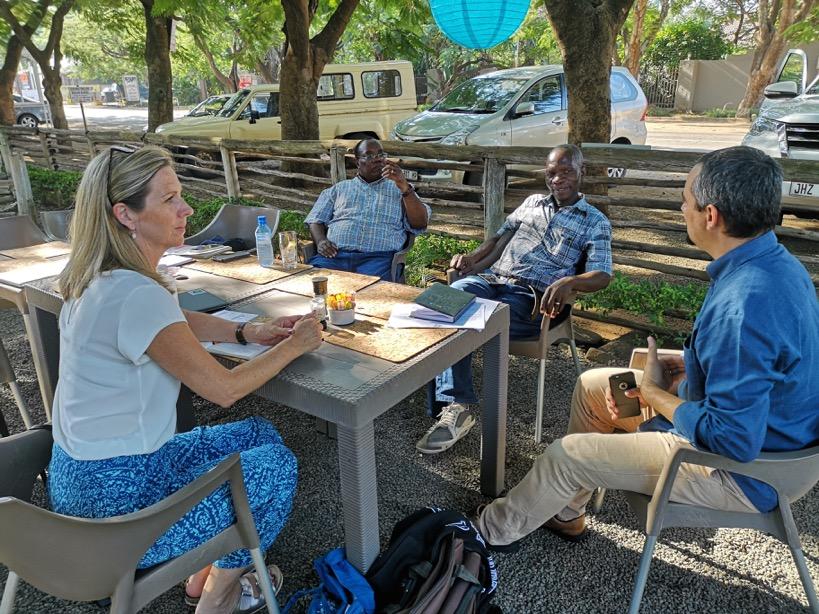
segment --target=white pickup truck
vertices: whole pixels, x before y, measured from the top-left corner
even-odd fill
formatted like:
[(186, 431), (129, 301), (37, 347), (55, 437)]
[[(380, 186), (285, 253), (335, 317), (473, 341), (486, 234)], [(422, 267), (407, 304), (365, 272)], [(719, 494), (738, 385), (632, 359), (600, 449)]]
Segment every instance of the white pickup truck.
[[(765, 100), (756, 119), (742, 143), (762, 150), (774, 157), (819, 161), (819, 57), (810, 57), (803, 49), (790, 49), (785, 55), (777, 71), (775, 81), (765, 88)], [(792, 213), (800, 217), (819, 219), (819, 183), (784, 181), (782, 191), (782, 212)]]

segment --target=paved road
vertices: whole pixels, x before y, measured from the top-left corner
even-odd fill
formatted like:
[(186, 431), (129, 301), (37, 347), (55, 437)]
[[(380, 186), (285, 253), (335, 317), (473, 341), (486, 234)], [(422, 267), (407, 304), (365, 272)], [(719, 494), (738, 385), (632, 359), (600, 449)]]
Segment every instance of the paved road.
[[(647, 144), (657, 147), (670, 148), (705, 149), (711, 150), (739, 144), (748, 127), (748, 123), (705, 119), (649, 118), (647, 122), (648, 137)], [(93, 106), (85, 106), (86, 120), (89, 128), (143, 130), (147, 123), (148, 113), (147, 108), (122, 108), (114, 106), (97, 107)], [(64, 105), (70, 128), (83, 129), (82, 116), (79, 105)], [(175, 117), (182, 117), (187, 110), (175, 110)]]

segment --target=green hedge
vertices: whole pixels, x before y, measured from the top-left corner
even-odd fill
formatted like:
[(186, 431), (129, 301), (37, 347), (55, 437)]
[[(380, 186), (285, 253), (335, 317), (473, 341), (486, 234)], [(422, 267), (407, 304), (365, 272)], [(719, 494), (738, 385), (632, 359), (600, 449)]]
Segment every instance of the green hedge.
[(34, 200), (40, 209), (50, 210), (59, 209), (64, 209), (73, 207), (77, 188), (83, 173), (72, 171), (58, 171), (40, 168), (29, 164), (27, 167)]

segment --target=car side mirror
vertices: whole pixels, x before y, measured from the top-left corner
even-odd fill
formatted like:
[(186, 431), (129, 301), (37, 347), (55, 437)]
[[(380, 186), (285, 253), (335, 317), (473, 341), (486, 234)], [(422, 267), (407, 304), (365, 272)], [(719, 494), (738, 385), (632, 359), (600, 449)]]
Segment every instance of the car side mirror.
[(260, 117), (260, 113), (256, 110), (251, 109), (250, 114), (249, 123), (251, 124), (255, 124), (257, 120), (259, 120), (261, 116)]
[(535, 106), (534, 102), (524, 102), (519, 104), (515, 108), (515, 117), (520, 117), (528, 115), (533, 115), (535, 112)]
[(772, 99), (795, 98), (799, 93), (797, 83), (793, 81), (783, 81), (768, 85), (764, 89), (764, 97)]

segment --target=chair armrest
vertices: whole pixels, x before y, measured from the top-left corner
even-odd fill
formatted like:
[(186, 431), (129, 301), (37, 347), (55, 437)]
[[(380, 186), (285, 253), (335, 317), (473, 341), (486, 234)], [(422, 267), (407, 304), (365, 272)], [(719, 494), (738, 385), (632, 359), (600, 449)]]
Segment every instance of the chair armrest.
[(819, 466), (819, 446), (796, 451), (761, 453), (757, 459), (744, 463), (710, 452), (695, 449), (689, 442), (679, 444), (666, 462), (656, 486), (647, 510), (647, 528), (651, 531), (657, 518), (661, 518), (681, 464), (685, 463), (703, 466), (735, 473), (760, 480), (771, 485), (777, 492), (779, 496), (792, 500), (798, 499), (816, 483)]

